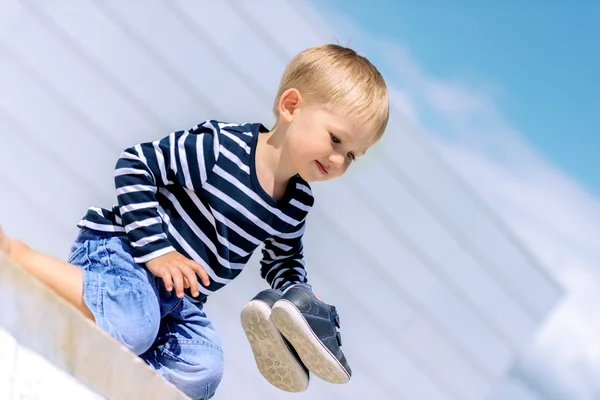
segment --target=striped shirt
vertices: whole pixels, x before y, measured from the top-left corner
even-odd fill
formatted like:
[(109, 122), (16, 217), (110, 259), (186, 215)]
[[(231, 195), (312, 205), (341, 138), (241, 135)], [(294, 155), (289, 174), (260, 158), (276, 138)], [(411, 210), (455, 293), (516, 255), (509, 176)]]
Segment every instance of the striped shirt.
[(305, 230), (305, 221), (314, 201), (309, 184), (297, 175), (291, 178), (283, 198), (276, 201), (262, 189), (256, 174), (255, 159), (258, 135), (268, 130), (260, 123), (234, 124), (208, 120), (187, 131), (174, 132), (160, 140), (138, 144), (125, 150), (117, 161), (114, 176), (118, 204), (109, 209), (90, 207), (77, 227), (126, 236), (131, 244), (136, 263), (143, 263), (175, 250), (203, 266), (211, 279), (208, 288), (200, 284), (200, 300), (226, 285), (238, 276), (256, 248), (262, 244), (261, 276), (274, 288), (279, 288), (288, 283), (306, 282), (306, 272), (304, 267), (302, 237)]

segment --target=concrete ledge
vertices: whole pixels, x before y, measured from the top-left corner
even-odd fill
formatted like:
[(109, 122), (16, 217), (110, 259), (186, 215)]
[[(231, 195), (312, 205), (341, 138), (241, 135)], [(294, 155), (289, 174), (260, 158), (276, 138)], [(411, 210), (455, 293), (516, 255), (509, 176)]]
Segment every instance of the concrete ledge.
[(67, 372), (89, 389), (110, 400), (129, 400), (133, 399), (158, 400), (188, 400), (190, 399), (166, 381), (140, 359), (84, 317), (72, 306), (0, 253), (0, 327), (7, 330), (21, 345), (37, 353), (59, 369)]

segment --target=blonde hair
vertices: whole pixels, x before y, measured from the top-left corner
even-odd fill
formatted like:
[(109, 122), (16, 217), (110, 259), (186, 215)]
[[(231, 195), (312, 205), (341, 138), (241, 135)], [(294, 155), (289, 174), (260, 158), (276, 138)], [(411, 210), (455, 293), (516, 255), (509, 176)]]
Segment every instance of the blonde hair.
[(274, 115), (278, 117), (278, 109), (280, 98), (285, 91), (291, 88), (299, 90), (304, 100), (311, 103), (315, 102), (326, 106), (343, 107), (347, 113), (357, 117), (370, 126), (374, 132), (373, 142), (377, 142), (383, 135), (389, 119), (389, 102), (387, 86), (382, 75), (370, 61), (352, 49), (334, 44), (327, 44), (306, 49), (295, 56), (289, 63), (284, 71), (273, 107)]

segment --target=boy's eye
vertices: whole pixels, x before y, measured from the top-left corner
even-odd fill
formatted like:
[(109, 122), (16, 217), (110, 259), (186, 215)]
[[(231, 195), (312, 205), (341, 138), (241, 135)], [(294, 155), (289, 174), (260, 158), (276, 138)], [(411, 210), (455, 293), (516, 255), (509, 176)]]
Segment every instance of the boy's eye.
[(337, 144), (341, 143), (340, 139), (335, 136), (336, 135), (331, 134), (330, 135), (332, 142)]
[(350, 152), (346, 154), (348, 155), (347, 156), (350, 161), (354, 161), (355, 159), (356, 158), (354, 153)]

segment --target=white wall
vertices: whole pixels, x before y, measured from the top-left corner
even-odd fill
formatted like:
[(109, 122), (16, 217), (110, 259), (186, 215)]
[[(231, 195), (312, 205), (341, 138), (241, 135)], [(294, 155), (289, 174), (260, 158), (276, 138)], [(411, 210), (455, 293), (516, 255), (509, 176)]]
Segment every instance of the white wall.
[[(287, 1), (146, 1), (4, 0), (0, 5), (0, 220), (7, 231), (41, 250), (65, 259), (79, 219), (90, 205), (109, 206), (113, 204), (112, 169), (121, 150), (140, 141), (152, 140), (210, 118), (272, 124), (271, 101), (286, 62), (297, 52), (312, 45), (334, 41), (334, 33), (301, 0)], [(313, 186), (317, 201), (305, 242), (309, 278), (319, 293), (340, 308), (344, 348), (355, 374), (349, 385), (329, 386), (315, 378), (304, 397), (359, 399), (368, 396), (379, 399), (483, 399), (528, 344), (533, 332), (562, 292), (463, 182), (431, 149), (424, 138), (402, 128), (407, 120), (394, 108), (385, 140), (340, 181)], [(270, 387), (257, 371), (239, 324), (239, 312), (244, 303), (263, 287), (255, 258), (239, 279), (209, 300), (207, 307), (223, 336), (228, 367), (218, 398), (289, 398), (286, 394)]]

